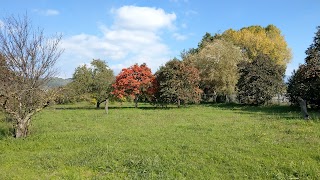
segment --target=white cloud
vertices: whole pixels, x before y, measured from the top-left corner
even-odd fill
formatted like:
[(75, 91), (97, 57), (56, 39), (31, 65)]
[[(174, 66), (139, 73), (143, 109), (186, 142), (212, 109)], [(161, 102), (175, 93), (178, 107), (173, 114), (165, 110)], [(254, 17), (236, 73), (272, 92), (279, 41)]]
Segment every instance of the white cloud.
[(49, 9), (45, 11), (45, 15), (49, 16), (58, 15), (60, 14), (60, 12), (56, 10)]
[(187, 39), (187, 37), (188, 36), (184, 35), (178, 33), (174, 33), (173, 36), (176, 40), (182, 41)]
[(188, 0), (170, 0), (170, 2), (178, 3), (181, 2), (188, 3), (190, 1)]
[[(102, 35), (99, 36), (87, 34), (82, 34), (76, 35), (66, 38), (62, 41), (62, 46), (65, 50), (65, 52), (61, 58), (60, 66), (69, 66), (68, 71), (70, 71), (70, 66), (73, 66), (72, 70), (81, 64), (88, 63), (93, 59), (99, 58), (107, 61), (109, 66), (117, 73), (124, 67), (128, 67), (136, 63), (146, 63), (154, 72), (170, 58), (172, 52), (169, 49), (167, 45), (162, 42), (161, 36), (165, 30), (171, 32), (172, 28), (174, 28), (174, 22), (177, 16), (173, 13), (167, 13), (162, 9), (146, 7), (125, 6), (118, 9), (113, 9), (112, 14), (114, 17), (114, 21), (110, 26), (102, 25), (99, 28)], [(177, 34), (175, 38), (183, 38), (182, 35)], [(70, 72), (69, 75), (74, 72)]]
[(115, 14), (115, 25), (114, 23), (115, 28), (121, 28), (133, 30), (137, 29), (142, 30), (149, 30), (153, 31), (158, 30), (164, 28), (174, 28), (173, 21), (175, 21), (176, 17), (175, 13), (167, 13), (162, 9), (153, 8), (147, 7), (127, 6), (124, 6), (112, 12), (116, 13)]
[(38, 9), (34, 9), (34, 13), (35, 12), (41, 15), (46, 16), (55, 16), (60, 14), (61, 13), (57, 10), (52, 9), (42, 10)]
[(186, 17), (187, 16), (196, 15), (199, 13), (197, 11), (193, 10), (189, 10), (185, 12)]

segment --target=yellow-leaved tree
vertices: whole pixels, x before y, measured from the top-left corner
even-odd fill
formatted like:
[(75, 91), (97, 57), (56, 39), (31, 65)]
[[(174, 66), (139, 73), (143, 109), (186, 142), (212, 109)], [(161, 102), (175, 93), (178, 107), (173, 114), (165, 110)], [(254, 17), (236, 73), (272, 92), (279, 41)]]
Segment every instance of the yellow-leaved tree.
[(286, 41), (280, 30), (276, 26), (272, 25), (268, 25), (267, 27), (253, 26), (245, 27), (237, 31), (232, 29), (227, 30), (220, 35), (219, 36), (225, 40), (233, 42), (235, 45), (240, 47), (249, 60), (256, 59), (260, 55), (266, 55), (278, 65), (286, 66), (289, 62), (292, 56), (291, 54), (291, 50), (288, 46)]

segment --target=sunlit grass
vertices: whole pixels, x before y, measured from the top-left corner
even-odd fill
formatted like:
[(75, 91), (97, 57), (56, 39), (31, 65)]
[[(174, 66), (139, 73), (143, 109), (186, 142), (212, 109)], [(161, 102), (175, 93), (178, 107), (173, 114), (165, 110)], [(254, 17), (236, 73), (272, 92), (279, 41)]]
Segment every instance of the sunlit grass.
[(320, 125), (317, 113), (312, 113), (313, 120), (307, 121), (300, 118), (299, 111), (286, 106), (270, 107), (245, 107), (237, 105), (198, 105), (181, 108), (154, 108), (143, 103), (139, 109), (134, 109), (132, 104), (125, 104), (121, 106), (117, 103), (111, 105), (108, 116), (103, 109), (96, 110), (93, 106), (82, 103), (73, 105), (56, 106), (45, 110), (34, 117), (30, 137), (23, 139), (14, 139), (7, 133), (9, 125), (5, 122), (0, 122), (0, 179), (132, 179), (298, 179), (320, 179)]

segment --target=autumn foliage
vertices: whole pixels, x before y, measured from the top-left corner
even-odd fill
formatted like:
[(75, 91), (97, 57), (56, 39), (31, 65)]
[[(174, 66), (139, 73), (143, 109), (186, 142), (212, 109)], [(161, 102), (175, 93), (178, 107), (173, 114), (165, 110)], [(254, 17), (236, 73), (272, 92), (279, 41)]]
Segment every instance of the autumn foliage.
[(115, 96), (120, 99), (128, 98), (133, 99), (134, 99), (136, 103), (140, 95), (141, 96), (150, 96), (154, 93), (155, 89), (154, 83), (155, 79), (155, 77), (152, 73), (150, 68), (145, 64), (146, 63), (140, 65), (136, 64), (128, 68), (124, 68), (119, 74), (120, 75), (116, 76), (116, 80), (114, 84), (112, 85), (114, 89), (112, 93)]

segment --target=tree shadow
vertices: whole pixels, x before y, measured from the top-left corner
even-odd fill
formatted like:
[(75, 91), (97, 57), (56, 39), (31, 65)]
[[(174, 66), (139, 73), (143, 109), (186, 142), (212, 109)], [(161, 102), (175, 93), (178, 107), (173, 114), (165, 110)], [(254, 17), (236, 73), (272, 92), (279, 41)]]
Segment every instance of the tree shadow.
[[(150, 106), (144, 106), (135, 108), (134, 106), (109, 106), (108, 108), (109, 110), (118, 109), (133, 109), (150, 110), (154, 110), (159, 109), (164, 110), (175, 109), (179, 107), (171, 107), (173, 106), (168, 107)], [(100, 108), (92, 107), (71, 106), (69, 107), (55, 107), (52, 109), (59, 110), (104, 110), (104, 107), (98, 107)], [(184, 106), (183, 108), (185, 108)]]
[[(246, 105), (234, 103), (201, 103), (200, 106), (217, 108), (219, 109), (236, 111), (236, 113), (243, 114), (249, 114), (253, 116), (270, 116), (265, 118), (268, 119), (272, 116), (278, 119), (297, 120), (304, 120), (302, 116), (300, 108), (296, 106), (284, 105), (274, 105), (262, 106)], [(184, 105), (179, 108), (175, 105), (161, 106), (154, 106), (146, 103), (142, 103), (136, 109), (133, 104), (122, 104), (124, 105), (117, 104), (113, 105), (109, 105), (109, 110), (133, 109), (146, 110), (162, 110), (181, 109), (185, 109), (192, 108), (192, 105)], [(95, 106), (87, 105), (78, 105), (74, 104), (72, 105), (60, 106), (50, 107), (56, 110), (104, 110), (104, 105), (97, 109)], [(311, 117), (311, 120), (316, 121), (320, 121), (320, 113), (315, 110), (308, 110)]]
[[(280, 119), (280, 118), (288, 120), (304, 120), (304, 119), (301, 113), (300, 107), (287, 105), (273, 105), (261, 106), (247, 105), (231, 103), (227, 104), (228, 103), (203, 103), (203, 106), (212, 107), (228, 110), (237, 111), (237, 113), (255, 115), (259, 114), (260, 115), (271, 116), (271, 115), (276, 117)], [(308, 111), (311, 117), (311, 120), (318, 121), (320, 116), (320, 112), (314, 109), (308, 109)]]
[(57, 110), (98, 110), (102, 108), (99, 108), (92, 107), (78, 106), (69, 106), (67, 107), (51, 107), (52, 109)]
[(13, 137), (13, 129), (8, 127), (0, 127), (0, 140), (3, 139), (10, 137)]
[(13, 130), (12, 123), (7, 119), (9, 118), (0, 118), (0, 140), (8, 137), (12, 137), (13, 136), (14, 128)]

